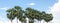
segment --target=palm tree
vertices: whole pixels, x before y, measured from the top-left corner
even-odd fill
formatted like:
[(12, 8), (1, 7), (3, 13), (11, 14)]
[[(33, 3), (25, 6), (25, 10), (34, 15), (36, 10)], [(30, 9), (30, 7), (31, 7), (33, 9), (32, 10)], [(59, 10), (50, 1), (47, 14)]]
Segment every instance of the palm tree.
[(9, 19), (11, 16), (12, 19), (16, 17), (17, 17), (17, 23), (18, 23), (18, 18), (19, 20), (21, 16), (22, 19), (23, 14), (23, 10), (20, 8), (22, 7), (16, 6), (14, 8), (7, 10), (8, 14), (7, 13)]
[(41, 21), (43, 18), (42, 12), (35, 10), (36, 11), (35, 14), (35, 20), (36, 18), (39, 22), (40, 20), (40, 23), (41, 23)]
[(26, 14), (25, 12), (26, 17), (30, 18), (29, 19), (29, 23), (34, 23), (34, 16), (35, 18), (34, 12), (35, 14), (34, 9), (28, 8), (26, 8)]
[(16, 17), (12, 14), (14, 13), (13, 10), (14, 9), (10, 9), (6, 11), (9, 12), (7, 14), (7, 18), (11, 20), (11, 23), (12, 23), (12, 20)]
[(18, 19), (23, 15), (23, 11), (20, 6), (16, 6), (14, 7), (15, 11), (15, 15), (17, 18), (17, 23), (18, 23)]
[(45, 14), (44, 18), (45, 17), (44, 19), (47, 23), (53, 19), (53, 18), (52, 14)]
[[(46, 17), (44, 17), (46, 13), (45, 11), (42, 11), (42, 17), (44, 21), (44, 18)], [(43, 23), (44, 23), (45, 22), (43, 22)]]

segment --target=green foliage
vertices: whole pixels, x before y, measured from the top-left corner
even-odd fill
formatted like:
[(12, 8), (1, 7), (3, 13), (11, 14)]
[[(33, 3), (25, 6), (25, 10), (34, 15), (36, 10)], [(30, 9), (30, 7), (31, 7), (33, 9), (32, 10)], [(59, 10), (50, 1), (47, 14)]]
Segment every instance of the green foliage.
[(13, 10), (15, 9), (10, 9), (8, 10), (7, 11), (7, 18), (10, 18), (8, 19), (13, 20), (15, 18), (13, 12), (14, 14)]
[(24, 16), (18, 18), (20, 19), (18, 20), (22, 21), (26, 21), (26, 17)]
[(26, 22), (26, 17), (29, 18), (29, 23), (34, 23), (34, 19), (40, 20), (38, 21), (45, 20), (47, 22), (51, 21), (53, 18), (52, 14), (47, 14), (47, 13), (43, 11), (41, 12), (31, 8), (30, 7), (26, 8), (25, 12), (24, 10), (21, 10), (23, 9), (19, 6), (15, 6), (14, 8), (10, 9), (7, 10), (7, 18), (11, 20), (13, 20), (16, 16), (18, 20), (19, 18), (19, 21), (24, 22)]
[(7, 14), (7, 18), (10, 18), (8, 19), (13, 20), (15, 17), (13, 15), (9, 14)]
[(47, 22), (51, 21), (53, 18), (54, 17), (50, 14), (46, 14), (44, 17), (44, 20)]

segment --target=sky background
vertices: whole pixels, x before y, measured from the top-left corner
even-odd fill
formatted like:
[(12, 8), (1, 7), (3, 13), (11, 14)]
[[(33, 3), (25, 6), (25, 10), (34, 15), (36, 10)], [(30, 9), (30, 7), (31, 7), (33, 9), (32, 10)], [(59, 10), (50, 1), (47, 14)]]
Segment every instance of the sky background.
[[(60, 22), (60, 17), (59, 19), (60, 15), (60, 0), (0, 0), (0, 23), (7, 23), (11, 21), (8, 19), (7, 20), (6, 14), (6, 10), (12, 8), (14, 8), (14, 6), (18, 6), (22, 7), (23, 11), (24, 10), (28, 7), (30, 7), (37, 10), (42, 11), (44, 11), (48, 13), (52, 13), (54, 17), (54, 20), (53, 18), (52, 23), (60, 23), (59, 20)], [(16, 20), (12, 21), (16, 23)], [(42, 20), (42, 22), (43, 22), (43, 21)], [(36, 23), (37, 23), (37, 22), (36, 21)], [(50, 23), (51, 23), (51, 22), (50, 21)]]

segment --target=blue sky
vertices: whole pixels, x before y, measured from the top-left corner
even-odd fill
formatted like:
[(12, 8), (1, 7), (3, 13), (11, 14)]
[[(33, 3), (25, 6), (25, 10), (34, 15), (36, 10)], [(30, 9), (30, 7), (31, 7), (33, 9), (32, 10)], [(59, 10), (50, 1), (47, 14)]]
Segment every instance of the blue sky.
[[(48, 8), (49, 7), (53, 6), (54, 3), (58, 1), (56, 0), (0, 0), (0, 7), (2, 8), (3, 7), (7, 7), (12, 8), (17, 5), (20, 6), (25, 9), (27, 7), (29, 7), (37, 9), (46, 11)], [(33, 3), (36, 5), (31, 6), (28, 4)], [(44, 10), (44, 8), (45, 8), (45, 9)]]
[[(50, 11), (52, 12), (50, 13), (54, 13), (51, 11), (52, 10), (54, 11), (56, 6), (58, 7), (59, 3), (60, 3), (59, 0), (0, 0), (0, 22), (3, 21), (8, 21), (6, 15), (6, 10), (14, 7), (15, 6), (21, 6), (23, 10), (28, 7), (30, 7), (34, 9), (36, 9), (40, 11), (50, 12), (48, 11)], [(53, 9), (51, 9), (52, 7)], [(58, 9), (60, 9), (59, 7)], [(56, 18), (58, 18), (57, 16)], [(58, 4), (56, 4), (56, 3), (57, 3)], [(57, 8), (56, 7), (56, 9), (57, 9)], [(53, 14), (53, 15), (54, 15), (55, 14)]]

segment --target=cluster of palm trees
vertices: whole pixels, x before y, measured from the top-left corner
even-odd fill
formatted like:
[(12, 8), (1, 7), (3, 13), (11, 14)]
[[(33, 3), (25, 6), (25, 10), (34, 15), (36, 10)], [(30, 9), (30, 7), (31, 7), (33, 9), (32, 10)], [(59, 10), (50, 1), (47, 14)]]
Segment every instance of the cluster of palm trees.
[(29, 23), (34, 23), (34, 19), (38, 19), (36, 20), (40, 21), (40, 23), (41, 23), (41, 19), (42, 20), (46, 21), (47, 23), (53, 19), (53, 18), (52, 14), (49, 14), (43, 11), (41, 12), (37, 10), (33, 9), (29, 7), (24, 10), (26, 11), (22, 10), (23, 9), (19, 6), (15, 6), (15, 7), (7, 10), (7, 18), (11, 20), (11, 23), (12, 23), (12, 22), (16, 17), (17, 19), (17, 23), (18, 23), (18, 20), (22, 22), (20, 23), (28, 23), (26, 22), (27, 18), (26, 20), (27, 17), (29, 19)]

